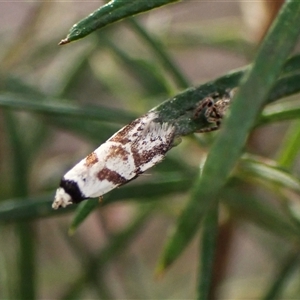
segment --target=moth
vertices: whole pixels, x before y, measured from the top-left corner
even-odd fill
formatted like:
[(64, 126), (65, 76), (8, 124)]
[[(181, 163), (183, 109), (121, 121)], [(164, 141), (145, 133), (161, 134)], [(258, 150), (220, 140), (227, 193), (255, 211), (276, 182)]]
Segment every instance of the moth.
[(154, 111), (150, 111), (149, 113), (135, 120), (121, 129), (99, 147), (86, 157), (79, 162), (70, 170), (64, 175), (56, 192), (54, 201), (52, 205), (54, 209), (76, 203), (89, 198), (100, 197), (111, 190), (124, 184), (132, 180), (147, 170), (163, 160), (167, 151), (171, 148), (175, 133), (175, 126), (169, 123), (163, 123), (159, 122), (158, 113)]
[[(54, 209), (72, 204), (77, 203), (89, 198), (100, 197), (113, 189), (129, 182), (134, 179), (147, 170), (163, 160), (167, 152), (174, 144), (176, 128), (174, 124), (159, 121), (158, 113), (154, 111), (150, 112), (132, 122), (121, 129), (99, 147), (79, 162), (70, 170), (64, 175), (56, 192), (54, 201), (52, 205)], [(221, 98), (219, 94), (215, 93), (204, 99), (200, 103), (196, 108), (194, 112), (194, 119), (198, 118), (201, 113), (212, 126), (201, 129), (197, 132), (207, 132), (219, 129), (221, 122), (229, 107), (236, 88), (224, 94)]]

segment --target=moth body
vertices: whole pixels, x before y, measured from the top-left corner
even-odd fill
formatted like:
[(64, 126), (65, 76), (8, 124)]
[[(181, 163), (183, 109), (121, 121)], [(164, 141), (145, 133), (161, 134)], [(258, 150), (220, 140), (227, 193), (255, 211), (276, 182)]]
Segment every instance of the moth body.
[(149, 113), (135, 120), (120, 130), (107, 141), (81, 161), (65, 174), (61, 181), (60, 186), (57, 190), (52, 207), (55, 209), (66, 206), (73, 203), (78, 203), (87, 198), (99, 197), (119, 186), (124, 184), (133, 179), (151, 167), (163, 160), (166, 153), (171, 147), (174, 136), (175, 128), (172, 124), (156, 122), (157, 113), (153, 112)]

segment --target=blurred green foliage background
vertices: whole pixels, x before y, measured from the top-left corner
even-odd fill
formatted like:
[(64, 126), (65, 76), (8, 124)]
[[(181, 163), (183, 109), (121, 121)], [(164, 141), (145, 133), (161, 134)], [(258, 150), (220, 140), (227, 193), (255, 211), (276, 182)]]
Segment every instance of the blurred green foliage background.
[[(259, 3), (184, 1), (166, 6), (106, 27), (79, 41), (63, 46), (56, 46), (73, 24), (99, 7), (104, 2), (5, 2), (1, 4), (0, 19), (1, 29), (0, 62), (0, 164), (1, 168), (0, 193), (0, 299), (193, 299), (207, 293), (206, 299), (270, 299), (297, 298), (300, 292), (299, 279), (299, 191), (299, 115), (300, 100), (297, 94), (270, 104), (265, 107), (255, 129), (250, 136), (244, 154), (238, 163), (220, 196), (219, 210), (209, 214), (192, 243), (184, 245), (187, 249), (161, 276), (155, 277), (154, 272), (167, 239), (189, 199), (193, 185), (218, 132), (184, 137), (182, 143), (170, 151), (163, 162), (136, 180), (106, 195), (102, 204), (94, 200), (56, 211), (51, 208), (54, 192), (63, 174), (70, 168), (127, 123), (189, 87), (198, 86), (252, 62), (260, 42), (277, 8)], [(299, 58), (297, 55), (286, 67), (282, 80), (291, 80), (280, 88), (281, 96), (295, 93), (299, 88)], [(293, 78), (293, 92), (287, 92), (290, 83)], [(255, 17), (254, 27), (251, 21)]]

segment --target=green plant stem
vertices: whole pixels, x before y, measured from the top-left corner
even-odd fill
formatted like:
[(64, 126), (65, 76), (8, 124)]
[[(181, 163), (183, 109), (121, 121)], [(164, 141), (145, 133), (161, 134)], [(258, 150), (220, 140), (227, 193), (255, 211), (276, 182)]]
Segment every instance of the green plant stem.
[(133, 30), (148, 44), (161, 62), (169, 72), (172, 76), (179, 88), (187, 88), (191, 85), (189, 81), (180, 70), (176, 65), (176, 64), (171, 57), (164, 48), (163, 44), (159, 42), (159, 40), (150, 35), (140, 24), (140, 23), (133, 18), (129, 18), (127, 21), (130, 25)]
[(23, 95), (7, 93), (2, 93), (4, 94), (0, 94), (0, 106), (6, 108), (12, 108), (16, 110), (25, 110), (55, 116), (61, 115), (80, 118), (80, 117), (89, 119), (90, 120), (100, 120), (103, 122), (124, 123), (132, 121), (136, 117), (133, 113), (125, 112), (124, 110), (112, 109), (106, 107), (91, 105), (85, 105), (85, 106), (72, 103), (69, 100), (67, 104), (66, 101), (62, 99), (50, 99), (48, 98), (45, 102), (44, 96), (39, 97), (30, 95)]
[[(18, 299), (36, 299), (36, 289), (35, 282), (36, 284), (35, 267), (35, 244), (32, 224), (23, 222), (16, 223), (16, 229), (19, 239), (19, 253), (17, 258), (19, 267), (18, 268), (19, 272), (18, 292), (19, 292)], [(25, 154), (26, 153), (20, 133), (17, 128), (17, 120), (10, 111), (5, 111), (3, 114), (7, 129), (8, 135), (10, 139), (10, 144), (12, 156), (13, 180), (13, 189), (16, 196), (20, 197), (24, 197), (28, 196), (28, 172)]]
[(216, 206), (211, 208), (207, 214), (203, 222), (203, 230), (200, 247), (200, 264), (199, 268), (198, 289), (197, 288), (198, 294), (197, 300), (201, 300), (210, 299), (211, 284), (212, 282), (214, 261), (217, 241), (218, 231), (218, 206)]
[(137, 58), (133, 58), (123, 49), (123, 45), (120, 47), (112, 41), (110, 36), (106, 36), (103, 32), (101, 35), (97, 34), (98, 39), (100, 44), (108, 47), (110, 52), (114, 53), (116, 57), (131, 74), (138, 80), (140, 85), (143, 86), (148, 95), (153, 97), (156, 95), (164, 95), (169, 93), (170, 88), (166, 81), (161, 68), (157, 68), (151, 63), (145, 60), (142, 60)]
[(23, 300), (32, 299), (32, 300), (36, 299), (36, 268), (35, 259), (36, 255), (33, 225), (32, 223), (24, 222), (20, 222), (16, 224), (17, 228), (17, 232), (19, 237), (19, 254), (18, 258), (19, 264), (19, 281), (18, 285), (19, 289), (19, 294), (18, 299)]
[[(171, 122), (177, 127), (177, 135), (186, 135), (194, 132), (207, 126), (207, 122), (203, 119), (197, 121), (193, 120), (193, 112), (204, 98), (214, 92), (218, 92), (222, 95), (227, 89), (231, 89), (238, 86), (241, 78), (250, 68), (249, 67), (232, 72), (223, 76), (194, 88), (190, 88), (183, 92), (171, 98), (154, 108), (159, 114), (162, 122)], [(33, 95), (29, 87), (27, 87), (28, 91), (26, 93), (26, 87), (19, 83), (22, 87), (22, 96), (19, 94), (6, 93), (0, 94), (0, 107), (12, 108), (18, 110), (25, 110), (50, 115), (52, 119), (49, 122), (56, 125), (60, 123), (65, 127), (68, 128), (64, 120), (52, 115), (56, 115), (74, 117), (82, 117), (88, 120), (99, 120), (109, 122), (118, 122), (123, 124), (132, 120), (137, 116), (123, 111), (97, 106), (86, 107), (69, 103), (61, 103), (63, 99), (47, 99), (47, 102), (41, 100), (45, 95)], [(283, 97), (288, 96), (300, 91), (300, 87), (299, 83), (300, 77), (300, 55), (297, 55), (287, 60), (281, 73), (282, 78), (278, 79), (267, 100), (268, 103), (273, 102)], [(290, 111), (287, 107), (285, 112), (276, 114), (276, 110), (270, 114), (268, 109), (265, 110), (260, 120), (261, 123), (266, 123), (271, 121), (280, 120), (285, 117), (287, 118), (298, 117), (297, 111)], [(84, 132), (91, 132), (95, 125), (84, 128)], [(82, 131), (84, 125), (83, 120), (78, 128)], [(95, 136), (94, 131), (90, 136)]]
[[(230, 211), (236, 219), (241, 220), (246, 220), (251, 223), (270, 232), (287, 241), (292, 241), (298, 244), (299, 242), (299, 229), (293, 223), (280, 212), (273, 207), (272, 205), (265, 203), (258, 198), (247, 191), (243, 190), (239, 188), (228, 188), (228, 187), (223, 190), (222, 195), (222, 202), (225, 203), (227, 207), (229, 207)], [(235, 183), (241, 183), (240, 181)]]
[[(64, 300), (82, 299), (82, 293), (84, 290), (84, 285), (88, 284), (94, 287), (95, 291), (98, 295), (98, 299), (113, 299), (112, 294), (108, 286), (107, 282), (105, 282), (105, 269), (99, 268), (101, 269), (95, 268), (94, 271), (96, 273), (89, 273), (90, 277), (86, 278), (82, 278), (82, 282), (72, 289), (69, 289), (68, 293), (65, 293)], [(85, 244), (83, 244), (81, 239), (77, 239), (73, 237), (71, 238), (66, 234), (65, 227), (61, 227), (61, 233), (69, 247), (72, 252), (76, 256), (78, 260), (82, 265), (82, 273), (84, 273), (87, 266), (91, 260), (97, 260), (95, 254), (94, 254), (86, 248)]]
[[(131, 184), (125, 185), (120, 189), (115, 189), (104, 198), (103, 205), (107, 205), (117, 201), (135, 200), (140, 202), (140, 198), (142, 198), (146, 201), (155, 201), (157, 198), (174, 194), (180, 192), (184, 192), (188, 190), (192, 182), (191, 176), (180, 176), (168, 173), (168, 175), (163, 175), (141, 184)], [(38, 197), (21, 197), (4, 201), (5, 202), (0, 203), (0, 221), (4, 222), (8, 222), (39, 218), (48, 216), (52, 216), (60, 214), (65, 214), (71, 212), (78, 207), (75, 205), (70, 206), (62, 210), (53, 210), (51, 206), (53, 201), (54, 191), (53, 193)], [(79, 225), (80, 221), (77, 218), (82, 220), (80, 215), (75, 214), (75, 219), (73, 224)], [(94, 202), (98, 203), (99, 199), (89, 199), (88, 202)], [(83, 205), (78, 208), (79, 211), (82, 208), (86, 209)], [(90, 203), (86, 205), (88, 206), (93, 205)]]
[(178, 1), (179, 0), (150, 0), (146, 1), (134, 0), (129, 1), (119, 0), (112, 0), (95, 11), (85, 18), (81, 20), (76, 24), (72, 26), (69, 33), (66, 38), (59, 43), (61, 45), (80, 39), (86, 36), (94, 31), (102, 28), (113, 23), (121, 20), (124, 18), (132, 16), (170, 3)]
[[(203, 218), (210, 207), (214, 205), (218, 200), (221, 190), (224, 186), (230, 173), (240, 156), (247, 139), (248, 134), (254, 125), (261, 108), (266, 101), (268, 94), (273, 86), (288, 56), (295, 44), (299, 34), (300, 2), (294, 1), (286, 1), (283, 6), (275, 22), (272, 26), (262, 44), (255, 61), (250, 69), (243, 78), (241, 86), (232, 104), (229, 116), (224, 122), (223, 127), (211, 148), (201, 174), (199, 176), (194, 186), (190, 200), (179, 219), (175, 232), (168, 242), (157, 270), (161, 272), (173, 262), (182, 252), (196, 233)], [(255, 91), (255, 97), (253, 97), (253, 91)]]
[(150, 215), (153, 210), (153, 205), (151, 205), (146, 209), (142, 209), (144, 210), (138, 213), (138, 214), (129, 226), (119, 233), (114, 236), (109, 244), (105, 247), (99, 251), (98, 255), (91, 257), (88, 263), (84, 268), (84, 272), (71, 284), (68, 290), (61, 299), (70, 299), (70, 295), (73, 295), (74, 291), (79, 289), (92, 277), (97, 279), (99, 275), (101, 281), (101, 275), (98, 274), (98, 269), (101, 268), (103, 269), (108, 262), (116, 255), (124, 250), (124, 249), (130, 242), (135, 235), (140, 231)]
[(283, 146), (278, 155), (278, 163), (282, 166), (289, 169), (291, 168), (299, 152), (300, 146), (300, 121), (298, 120), (293, 123), (290, 126), (282, 144)]
[(276, 274), (274, 279), (273, 279), (268, 291), (267, 291), (265, 296), (261, 299), (265, 300), (269, 300), (284, 299), (281, 294), (289, 279), (291, 275), (299, 265), (299, 249), (297, 249), (296, 252), (288, 255), (284, 262), (279, 268), (278, 273)]

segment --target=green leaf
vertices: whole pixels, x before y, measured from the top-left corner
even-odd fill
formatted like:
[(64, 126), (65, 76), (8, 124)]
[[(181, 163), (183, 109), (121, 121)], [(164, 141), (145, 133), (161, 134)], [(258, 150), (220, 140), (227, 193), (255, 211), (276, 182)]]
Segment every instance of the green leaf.
[(283, 187), (294, 191), (300, 193), (300, 180), (285, 170), (274, 161), (270, 160), (260, 157), (252, 155), (247, 154), (242, 157), (237, 166), (236, 173), (238, 177), (250, 180), (256, 181), (260, 180), (269, 185), (272, 184), (275, 188)]
[(179, 0), (149, 0), (145, 1), (135, 0), (128, 1), (120, 0), (112, 0), (92, 13), (87, 17), (83, 19), (76, 24), (71, 28), (69, 33), (66, 38), (61, 41), (58, 45), (62, 45), (82, 38), (86, 36), (96, 30), (104, 27), (113, 23), (121, 20), (124, 18), (132, 16), (170, 3), (178, 1)]
[[(18, 299), (36, 299), (36, 276), (35, 249), (35, 245), (32, 232), (33, 232), (32, 224), (19, 222), (16, 226), (16, 231), (18, 235), (19, 249), (17, 258), (18, 264), (18, 288)], [(28, 158), (26, 155), (26, 149), (23, 135), (20, 130), (21, 126), (17, 126), (22, 123), (18, 124), (16, 116), (10, 110), (4, 110), (3, 114), (6, 126), (7, 133), (10, 144), (12, 159), (12, 165), (13, 173), (12, 184), (15, 196), (26, 197), (28, 194), (28, 172), (29, 174), (28, 165)]]
[(57, 116), (48, 116), (44, 119), (47, 123), (59, 128), (63, 130), (67, 130), (76, 134), (87, 140), (91, 141), (97, 146), (104, 142), (117, 131), (120, 129), (120, 126), (114, 124), (102, 123), (103, 122), (89, 120), (84, 118), (79, 121), (75, 118), (71, 117)]
[(200, 300), (209, 299), (209, 294), (211, 287), (212, 275), (216, 248), (218, 232), (218, 206), (212, 207), (205, 217), (203, 223), (203, 230), (200, 247), (200, 263), (198, 275), (199, 276), (198, 283), (198, 299)]
[[(277, 102), (279, 103), (274, 103), (267, 106), (265, 108), (262, 112), (260, 119), (259, 124), (266, 124), (281, 121), (283, 121), (295, 119), (299, 119), (300, 117), (300, 100), (298, 99), (291, 99), (293, 100), (288, 100)], [(299, 75), (299, 79), (300, 81), (300, 77)]]
[[(127, 199), (135, 199), (140, 201), (141, 197), (143, 199), (157, 199), (174, 192), (178, 192), (186, 190), (191, 182), (190, 180), (185, 180), (183, 175), (179, 175), (179, 176), (175, 173), (165, 173), (168, 175), (161, 175), (157, 177), (146, 183), (140, 184), (131, 185), (127, 185), (120, 189), (116, 189), (110, 193), (102, 200), (102, 204), (105, 205), (117, 201), (121, 201)], [(99, 199), (91, 199), (84, 202), (76, 209), (76, 213), (72, 221), (70, 229), (70, 233), (73, 233), (92, 211), (97, 207), (99, 203)]]
[(257, 49), (253, 42), (250, 42), (245, 35), (242, 30), (236, 28), (242, 28), (243, 22), (242, 20), (235, 19), (230, 16), (227, 17), (215, 18), (212, 21), (207, 19), (187, 22), (184, 24), (176, 24), (179, 26), (173, 26), (172, 29), (167, 32), (167, 34), (163, 34), (165, 45), (172, 49), (185, 49), (189, 50), (194, 48), (199, 49), (199, 47), (206, 47), (215, 48), (219, 50), (226, 50), (233, 54), (236, 53), (243, 57), (252, 58)]
[[(94, 277), (93, 281), (99, 279), (99, 273), (98, 268), (102, 270), (109, 261), (119, 253), (123, 252), (126, 247), (132, 240), (135, 235), (140, 231), (150, 215), (153, 210), (153, 205), (151, 205), (145, 209), (145, 206), (137, 215), (127, 227), (119, 233), (112, 237), (108, 245), (101, 249), (97, 255), (91, 256), (89, 261), (84, 267), (84, 271), (71, 283), (69, 283), (69, 286), (62, 299), (73, 299), (71, 295), (78, 291), (89, 279), (89, 278)], [(98, 278), (95, 278), (97, 276)]]
[(123, 111), (125, 110), (112, 109), (105, 107), (97, 105), (77, 105), (63, 99), (50, 99), (45, 96), (38, 97), (9, 93), (2, 93), (0, 96), (0, 107), (11, 108), (11, 109), (32, 111), (49, 115), (55, 115), (56, 117), (60, 115), (72, 117), (82, 118), (86, 118), (90, 120), (100, 120), (103, 122), (110, 122), (123, 124), (132, 121), (136, 116), (131, 113)]
[(299, 73), (300, 61), (300, 57), (299, 55), (295, 55), (295, 56), (290, 57), (285, 64), (282, 71), (285, 75), (290, 75), (294, 73)]
[[(276, 83), (276, 84), (270, 93), (268, 99), (267, 98), (267, 103), (269, 103), (279, 99), (296, 93), (299, 92), (299, 85), (300, 75), (298, 74), (290, 74), (290, 75), (280, 78)], [(281, 75), (282, 75), (286, 74), (282, 72)]]
[(75, 209), (71, 207), (69, 209), (67, 206), (66, 210), (56, 210), (55, 213), (51, 206), (54, 197), (54, 193), (50, 193), (52, 194), (47, 194), (42, 196), (28, 197), (23, 197), (5, 200), (0, 203), (0, 222), (16, 221), (20, 220), (22, 221), (28, 219), (32, 219), (44, 217), (51, 215), (66, 213)]
[[(208, 125), (204, 119), (200, 119), (196, 122), (193, 118), (193, 113), (203, 99), (216, 91), (222, 96), (228, 89), (232, 89), (238, 85), (242, 76), (246, 74), (250, 67), (247, 67), (241, 70), (234, 71), (229, 74), (220, 77), (214, 80), (201, 85), (195, 88), (190, 88), (157, 106), (157, 107), (153, 109), (159, 112), (161, 121), (166, 122), (170, 122), (176, 125), (178, 135), (187, 135), (204, 128)], [(283, 97), (288, 96), (300, 91), (300, 87), (299, 83), (300, 79), (300, 75), (295, 73), (297, 69), (290, 66), (295, 60), (300, 60), (300, 55), (298, 55), (286, 61), (284, 65), (284, 72), (281, 73), (282, 78), (279, 78), (273, 87), (266, 101), (268, 103), (273, 102)], [(248, 104), (252, 109), (252, 104), (253, 96), (248, 100)], [(291, 70), (293, 70), (295, 74), (291, 74)], [(239, 108), (243, 112), (245, 108)], [(238, 113), (241, 117), (243, 113)], [(264, 122), (264, 117), (262, 117), (262, 122)], [(251, 95), (252, 91), (248, 93)]]
[(291, 124), (286, 134), (283, 143), (282, 141), (282, 146), (279, 152), (277, 162), (278, 160), (278, 164), (288, 169), (291, 169), (295, 160), (296, 160), (300, 147), (300, 122), (299, 120), (294, 123)]
[[(293, 201), (293, 197), (291, 197), (292, 192), (300, 194), (300, 180), (291, 174), (287, 171), (282, 169), (276, 162), (255, 156), (251, 155), (245, 155), (238, 164), (237, 171), (237, 176), (247, 181), (258, 183), (266, 187), (278, 196), (280, 196), (280, 200), (282, 201), (285, 212), (294, 223), (299, 227), (299, 217), (298, 210), (294, 204), (298, 202)], [(295, 198), (297, 197), (295, 194)]]
[(111, 193), (106, 196), (103, 200), (103, 206), (113, 202), (118, 201), (125, 199), (140, 199), (138, 198), (147, 199), (151, 199), (155, 200), (167, 195), (174, 193), (182, 192), (188, 190), (190, 187), (193, 179), (183, 174), (169, 173), (162, 173), (158, 176), (151, 176), (152, 178), (146, 182), (142, 184), (129, 184), (115, 190)]
[(156, 95), (164, 94), (168, 94), (169, 88), (164, 76), (153, 62), (148, 61), (144, 59), (138, 59), (132, 58), (124, 51), (108, 38), (102, 35), (100, 39), (99, 35), (99, 41), (103, 44), (109, 47), (110, 51), (114, 53), (117, 58), (126, 68), (134, 77), (138, 79), (140, 85), (144, 86), (145, 90), (147, 91), (148, 95), (153, 97)]
[[(242, 84), (232, 104), (229, 116), (224, 122), (223, 127), (214, 143), (208, 156), (201, 175), (196, 182), (192, 193), (190, 201), (179, 218), (175, 232), (168, 241), (159, 264), (159, 269), (163, 270), (173, 263), (175, 259), (179, 256), (189, 243), (196, 233), (204, 216), (209, 208), (216, 203), (231, 171), (240, 156), (248, 135), (253, 126), (262, 106), (266, 101), (268, 94), (275, 83), (287, 57), (296, 43), (299, 33), (298, 22), (300, 15), (300, 2), (292, 1), (286, 1), (283, 6), (275, 22), (268, 33), (261, 46), (253, 65), (243, 78)], [(253, 97), (253, 91), (255, 91), (255, 97)]]
[(78, 227), (95, 208), (99, 206), (99, 199), (97, 202), (97, 199), (91, 199), (87, 201), (80, 203), (73, 218), (69, 228), (69, 235), (73, 235)]
[[(111, 109), (100, 106), (86, 106), (73, 104), (61, 99), (43, 99), (44, 95), (38, 93), (27, 87), (23, 84), (20, 89), (21, 94), (5, 93), (0, 94), (0, 106), (20, 110), (26, 110), (46, 114), (52, 118), (52, 123), (58, 125), (55, 120), (63, 126), (68, 123), (67, 128), (77, 127), (80, 132), (90, 135), (93, 139), (97, 140), (97, 133), (101, 134), (102, 130), (96, 129), (94, 134), (93, 129), (98, 125), (88, 126), (89, 120), (98, 120), (123, 124), (133, 120), (136, 116), (123, 110)], [(196, 88), (191, 88), (167, 100), (154, 109), (160, 113), (161, 122), (172, 122), (177, 126), (177, 135), (186, 135), (194, 132), (207, 126), (206, 120), (200, 120), (196, 122), (192, 119), (193, 112), (199, 104), (199, 102), (212, 93), (217, 92), (222, 94), (228, 89), (232, 89), (238, 85), (241, 77), (246, 72), (247, 68), (243, 70), (234, 71), (229, 74), (220, 77), (214, 80), (201, 85)], [(268, 99), (268, 103), (274, 101), (282, 97), (293, 94), (300, 91), (299, 78), (299, 74), (295, 74), (288, 76), (290, 72), (294, 73), (298, 70), (300, 72), (300, 64), (295, 64), (299, 69), (293, 67), (294, 62), (300, 60), (300, 55), (296, 55), (287, 61), (284, 68), (287, 73), (283, 72), (281, 75), (285, 77), (278, 80)], [(57, 115), (73, 117), (82, 117), (81, 122), (87, 125), (85, 130), (74, 118), (74, 122), (61, 119)], [(267, 122), (266, 117), (262, 116), (262, 122)], [(104, 139), (99, 137), (98, 141)], [(105, 135), (106, 139), (110, 135)]]
[[(179, 175), (175, 173), (169, 173), (159, 176), (153, 176), (146, 182), (134, 184), (132, 183), (125, 185), (119, 189), (115, 189), (104, 198), (102, 205), (106, 205), (117, 201), (134, 200), (140, 201), (141, 198), (145, 200), (155, 200), (165, 196), (174, 194), (175, 193), (187, 191), (189, 189), (192, 180), (189, 176)], [(5, 200), (0, 203), (0, 222), (14, 221), (18, 220), (31, 219), (67, 213), (77, 208), (77, 205), (72, 205), (64, 209), (53, 210), (51, 205), (54, 197), (54, 193), (49, 194), (37, 197), (26, 197)], [(86, 216), (85, 206), (89, 207), (94, 204), (98, 202), (98, 199), (84, 201), (75, 217), (74, 221), (77, 226), (83, 221)], [(83, 209), (84, 213), (80, 213)]]
[(236, 218), (244, 221), (248, 221), (254, 224), (260, 228), (264, 229), (274, 234), (290, 241), (295, 241), (299, 240), (299, 229), (277, 209), (263, 199), (258, 198), (250, 194), (248, 190), (244, 191), (236, 188), (229, 187), (222, 190), (222, 201), (229, 207), (230, 211), (234, 216)]
[(170, 74), (174, 79), (178, 86), (182, 88), (187, 88), (191, 85), (188, 80), (179, 69), (168, 52), (164, 48), (163, 44), (157, 39), (149, 34), (140, 24), (140, 23), (133, 18), (129, 18), (128, 22), (133, 30), (149, 45), (149, 47), (154, 53), (160, 61), (163, 66), (168, 70)]
[(279, 265), (278, 271), (271, 283), (269, 289), (266, 293), (266, 295), (261, 299), (265, 300), (269, 300), (284, 299), (282, 295), (282, 291), (287, 284), (292, 274), (299, 266), (299, 255), (298, 250), (297, 248), (296, 253), (292, 253), (288, 255), (284, 262)]
[(26, 196), (28, 193), (28, 184), (27, 180), (28, 176), (28, 164), (25, 153), (26, 153), (23, 139), (21, 134), (19, 130), (20, 126), (21, 125), (17, 123), (17, 119), (14, 113), (6, 109), (3, 114), (6, 127), (7, 137), (8, 135), (11, 150), (10, 152), (12, 156), (13, 183), (14, 193), (17, 196)]

